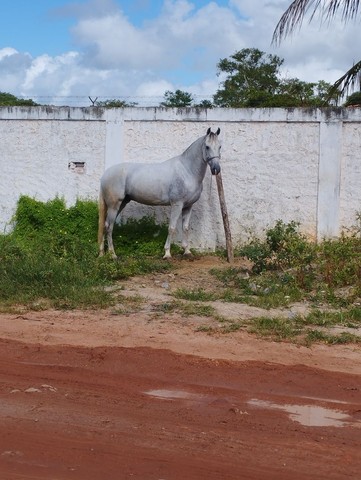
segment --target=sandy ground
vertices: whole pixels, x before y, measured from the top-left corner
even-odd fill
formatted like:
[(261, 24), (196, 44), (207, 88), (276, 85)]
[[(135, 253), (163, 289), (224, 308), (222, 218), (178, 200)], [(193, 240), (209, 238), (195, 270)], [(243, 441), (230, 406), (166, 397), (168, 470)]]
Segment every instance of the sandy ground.
[[(156, 307), (173, 299), (169, 294), (180, 286), (196, 287), (215, 281), (208, 276), (209, 267), (222, 265), (221, 261), (212, 257), (182, 264), (174, 273), (135, 278), (121, 284), (120, 295), (144, 299), (134, 307), (121, 305), (104, 311), (36, 311), (0, 315), (0, 422), (0, 479), (99, 480), (140, 479), (150, 480), (249, 479), (361, 479), (361, 348), (356, 346), (337, 346), (315, 345), (310, 348), (261, 340), (242, 331), (210, 335), (196, 328), (210, 320), (163, 313)], [(217, 302), (212, 305), (223, 315), (240, 319), (259, 314), (259, 310), (243, 305), (224, 305)], [(304, 309), (304, 305), (295, 305), (294, 309)]]

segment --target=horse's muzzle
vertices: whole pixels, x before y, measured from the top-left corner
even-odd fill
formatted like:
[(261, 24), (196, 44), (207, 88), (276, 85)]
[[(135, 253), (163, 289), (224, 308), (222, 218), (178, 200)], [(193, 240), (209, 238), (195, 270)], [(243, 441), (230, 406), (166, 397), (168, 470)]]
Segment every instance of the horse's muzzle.
[(216, 161), (212, 160), (209, 164), (209, 165), (212, 175), (218, 175), (220, 173), (221, 169), (219, 163)]

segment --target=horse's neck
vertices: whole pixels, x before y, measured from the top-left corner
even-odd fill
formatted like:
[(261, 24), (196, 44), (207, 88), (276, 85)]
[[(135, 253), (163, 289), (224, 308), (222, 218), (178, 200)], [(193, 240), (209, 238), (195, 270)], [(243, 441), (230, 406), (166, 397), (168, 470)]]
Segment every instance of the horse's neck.
[(199, 177), (199, 181), (202, 182), (204, 178), (206, 171), (207, 165), (203, 158), (202, 145), (205, 137), (201, 137), (188, 147), (182, 155), (182, 162), (193, 175)]

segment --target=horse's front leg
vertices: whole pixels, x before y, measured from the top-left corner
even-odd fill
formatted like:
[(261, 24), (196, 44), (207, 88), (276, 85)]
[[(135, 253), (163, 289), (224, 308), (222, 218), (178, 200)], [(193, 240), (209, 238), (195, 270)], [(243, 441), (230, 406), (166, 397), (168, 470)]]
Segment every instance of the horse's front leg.
[(170, 248), (173, 237), (176, 230), (178, 220), (181, 214), (183, 208), (183, 204), (176, 204), (171, 206), (170, 220), (168, 230), (168, 235), (165, 244), (164, 248), (165, 252), (163, 259), (166, 259), (171, 258)]
[(183, 231), (182, 246), (184, 249), (184, 255), (192, 255), (189, 246), (189, 226), (192, 209), (192, 206), (187, 207), (183, 208), (182, 213), (182, 227)]

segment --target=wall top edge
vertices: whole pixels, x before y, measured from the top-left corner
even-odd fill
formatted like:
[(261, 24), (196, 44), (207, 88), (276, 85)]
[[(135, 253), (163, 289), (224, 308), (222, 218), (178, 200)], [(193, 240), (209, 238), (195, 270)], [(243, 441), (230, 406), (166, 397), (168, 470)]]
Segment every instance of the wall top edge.
[(111, 122), (134, 121), (190, 121), (195, 122), (199, 121), (240, 122), (254, 121), (263, 122), (356, 122), (361, 121), (361, 108), (330, 107), (320, 108), (242, 108), (239, 109), (223, 108), (204, 109), (196, 107), (176, 108), (154, 107), (138, 107), (112, 108), (108, 109), (100, 107), (58, 107), (46, 106), (24, 107), (0, 106), (0, 120), (33, 120), (106, 121)]

